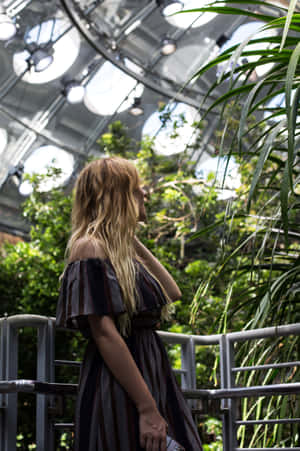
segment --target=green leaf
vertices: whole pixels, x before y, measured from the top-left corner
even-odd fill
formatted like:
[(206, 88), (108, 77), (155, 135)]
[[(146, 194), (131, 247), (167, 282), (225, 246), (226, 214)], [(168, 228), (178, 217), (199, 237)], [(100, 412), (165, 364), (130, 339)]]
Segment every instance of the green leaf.
[[(229, 4), (236, 3), (240, 5), (244, 5), (248, 6), (251, 5), (255, 5), (266, 6), (266, 2), (265, 1), (253, 0), (219, 0), (214, 2), (214, 5), (220, 4), (223, 5)], [(287, 7), (286, 9), (283, 5), (274, 4), (270, 4), (269, 2), (268, 6), (273, 8), (276, 9), (287, 11)]]
[(242, 9), (224, 6), (224, 7), (219, 6), (221, 7), (207, 7), (183, 10), (175, 14), (189, 13), (196, 12), (210, 12), (219, 14), (232, 15), (246, 16), (255, 18), (255, 19), (267, 22), (273, 20), (273, 16), (262, 14), (252, 12), (245, 9)]
[(249, 211), (252, 198), (257, 184), (262, 172), (265, 163), (271, 151), (273, 142), (278, 133), (285, 122), (285, 120), (283, 120), (273, 128), (273, 129), (267, 137), (264, 144), (263, 148), (259, 156), (259, 159), (255, 168), (250, 189), (247, 206), (247, 210)]
[(244, 128), (245, 128), (246, 122), (247, 119), (250, 106), (257, 93), (263, 84), (264, 84), (265, 80), (263, 79), (257, 84), (256, 84), (250, 92), (244, 106), (242, 110), (241, 119), (238, 132), (238, 139), (239, 147), (241, 144), (241, 140)]
[[(212, 231), (220, 225), (225, 223), (223, 222), (225, 221), (229, 221), (233, 219), (230, 217), (225, 217), (227, 218), (222, 218), (222, 219), (213, 223), (208, 226), (203, 228), (192, 235), (188, 238), (186, 239), (186, 243), (188, 243), (193, 240), (201, 236), (202, 235), (207, 234), (207, 233)], [(234, 219), (244, 218), (248, 216), (244, 214), (239, 214), (234, 217)]]
[(286, 248), (288, 247), (288, 206), (289, 184), (289, 163), (287, 159), (284, 169), (283, 178), (281, 186), (280, 196), (281, 202), (281, 208), (283, 223), (283, 227), (285, 236), (285, 240)]
[(286, 105), (286, 109), (288, 124), (288, 157), (289, 177), (291, 189), (293, 185), (292, 178), (292, 169), (294, 157), (294, 140), (296, 124), (298, 107), (299, 97), (299, 86), (297, 89), (294, 101), (291, 107), (291, 98), (295, 75), (300, 55), (300, 44), (299, 42), (292, 54), (288, 67), (286, 83), (285, 85)]
[(290, 0), (290, 3), (284, 29), (281, 43), (280, 50), (282, 50), (285, 44), (285, 42), (290, 26), (295, 9), (297, 4), (297, 0)]
[[(227, 65), (223, 70), (220, 77), (219, 76), (218, 81), (220, 81), (221, 77), (228, 68), (232, 66), (230, 81), (230, 86), (232, 83), (233, 79), (234, 71), (237, 65), (237, 63), (242, 54), (246, 54), (246, 52), (242, 53), (245, 48), (249, 43), (254, 36), (258, 34), (258, 32), (256, 31), (250, 35), (245, 39), (242, 42), (235, 51), (230, 58)], [(261, 31), (263, 31), (265, 27), (261, 27)], [(257, 54), (257, 51), (253, 53)]]

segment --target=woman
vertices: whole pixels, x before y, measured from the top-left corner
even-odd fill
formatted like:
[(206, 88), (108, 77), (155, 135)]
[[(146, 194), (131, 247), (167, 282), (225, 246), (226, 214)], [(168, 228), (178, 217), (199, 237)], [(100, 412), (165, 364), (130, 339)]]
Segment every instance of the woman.
[(175, 439), (188, 451), (202, 451), (201, 443), (190, 411), (171, 368), (164, 345), (155, 330), (162, 319), (169, 320), (174, 309), (172, 302), (180, 298), (181, 292), (171, 275), (138, 239), (135, 234), (138, 222), (146, 220), (144, 201), (144, 192), (135, 164), (121, 157), (107, 157), (90, 162), (80, 173), (75, 184), (75, 194), (72, 212), (72, 233), (66, 249), (67, 263), (62, 279), (56, 315), (56, 326), (79, 329), (89, 339), (81, 367), (75, 417), (74, 451), (166, 451), (166, 433)]

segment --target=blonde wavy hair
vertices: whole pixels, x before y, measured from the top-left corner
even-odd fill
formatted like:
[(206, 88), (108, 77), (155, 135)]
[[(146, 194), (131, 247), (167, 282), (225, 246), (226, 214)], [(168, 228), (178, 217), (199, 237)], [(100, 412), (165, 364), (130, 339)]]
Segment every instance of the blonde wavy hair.
[[(134, 258), (142, 263), (134, 248), (134, 238), (138, 222), (139, 208), (134, 194), (142, 183), (134, 163), (121, 157), (113, 156), (97, 159), (87, 164), (79, 174), (75, 184), (71, 219), (72, 223), (72, 231), (66, 247), (65, 256), (66, 260), (78, 241), (83, 238), (88, 238), (96, 250), (99, 244), (109, 259), (115, 271), (121, 290), (127, 311), (117, 317), (117, 323), (121, 334), (126, 337), (131, 331), (131, 323), (130, 319), (137, 308), (139, 297), (136, 287), (136, 275), (137, 269), (134, 262)], [(161, 320), (170, 320), (174, 311), (174, 305), (160, 282), (147, 268), (148, 271), (159, 284), (167, 300), (167, 304), (162, 307), (161, 314)]]

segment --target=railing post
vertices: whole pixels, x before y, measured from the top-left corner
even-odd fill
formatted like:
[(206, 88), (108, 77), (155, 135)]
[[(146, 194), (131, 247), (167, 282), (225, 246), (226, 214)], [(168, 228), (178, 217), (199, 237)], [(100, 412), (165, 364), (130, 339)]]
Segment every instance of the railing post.
[[(53, 321), (49, 317), (48, 319), (49, 343), (49, 382), (55, 382), (55, 362), (54, 364), (55, 358), (55, 326)], [(54, 427), (53, 418), (49, 416), (49, 408), (48, 411), (48, 423), (49, 451), (55, 451), (54, 448), (55, 445), (54, 440), (54, 432), (55, 434)], [(49, 405), (53, 410), (55, 407), (55, 396), (50, 394), (49, 398)]]
[[(195, 353), (195, 344), (192, 337), (185, 343), (181, 344), (181, 365), (182, 369), (186, 370), (186, 372), (182, 374), (181, 381), (181, 388), (186, 389), (196, 389), (196, 376)], [(187, 399), (187, 403), (191, 409), (195, 406), (197, 400), (191, 399)]]
[[(6, 405), (5, 412), (3, 416), (3, 451), (16, 451), (17, 422), (17, 411), (18, 393), (11, 393), (6, 395)], [(6, 335), (6, 348), (4, 365), (6, 366), (5, 379), (8, 380), (14, 380), (18, 378), (18, 329), (12, 325), (8, 319), (4, 322), (6, 329), (3, 335)]]
[[(232, 399), (221, 399), (221, 408), (223, 419), (223, 451), (234, 451), (237, 446), (236, 434), (235, 417), (236, 401)], [(222, 335), (220, 341), (220, 363), (221, 385), (221, 389), (229, 389), (234, 388), (235, 383), (232, 371), (232, 368), (234, 364), (234, 351), (233, 344), (226, 335)]]
[[(230, 447), (229, 434), (230, 423), (229, 420), (229, 408), (227, 399), (221, 399), (221, 406), (220, 406), (222, 414), (223, 444), (223, 451), (232, 451)], [(221, 389), (225, 389), (228, 388), (227, 375), (227, 370), (226, 347), (226, 336), (222, 335), (220, 339), (219, 345), (220, 353), (220, 375), (221, 379), (220, 381)]]
[[(7, 318), (5, 317), (0, 319), (0, 380), (6, 380), (6, 357), (7, 335)], [(5, 427), (5, 412), (7, 404), (7, 394), (0, 393), (0, 451), (3, 451), (5, 436), (4, 437)]]
[[(229, 436), (230, 450), (235, 451), (237, 447), (236, 420), (236, 399), (228, 399), (228, 410), (229, 428), (228, 432)], [(226, 357), (227, 363), (226, 367), (227, 373), (227, 388), (231, 389), (235, 387), (235, 378), (232, 369), (235, 365), (234, 360), (234, 343), (227, 335), (225, 339), (226, 351)]]
[[(51, 364), (53, 361), (53, 327), (49, 319), (48, 322), (38, 327), (37, 352), (37, 380), (43, 382), (54, 382), (53, 370), (51, 370)], [(52, 423), (49, 418), (48, 409), (50, 396), (43, 394), (37, 394), (36, 411), (36, 439), (37, 451), (54, 451), (54, 441)]]

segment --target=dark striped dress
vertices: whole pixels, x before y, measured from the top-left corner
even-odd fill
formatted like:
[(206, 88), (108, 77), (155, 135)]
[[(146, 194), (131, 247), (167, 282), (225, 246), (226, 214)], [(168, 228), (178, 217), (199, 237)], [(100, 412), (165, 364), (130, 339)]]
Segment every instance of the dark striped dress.
[[(88, 340), (80, 372), (78, 394), (76, 401), (74, 443), (74, 451), (142, 451), (139, 440), (139, 416), (135, 405), (125, 390), (115, 378), (102, 357), (92, 337), (87, 318), (87, 314), (111, 314), (116, 315), (126, 312), (117, 278), (109, 259), (90, 258), (69, 263), (62, 279), (56, 314), (56, 326), (79, 329)], [(168, 434), (180, 443), (188, 451), (202, 451), (200, 439), (188, 405), (172, 370), (164, 344), (155, 330), (156, 326), (159, 321), (161, 308), (167, 301), (158, 283), (140, 262), (136, 261), (139, 267), (137, 285), (140, 298), (137, 315), (132, 318), (132, 331), (130, 336), (124, 339), (157, 405), (159, 411), (168, 424)]]

